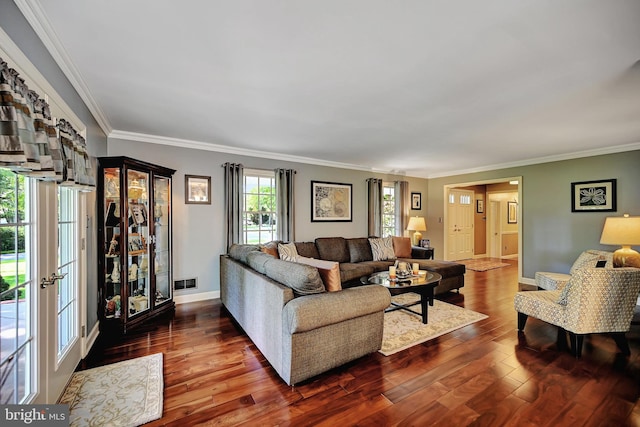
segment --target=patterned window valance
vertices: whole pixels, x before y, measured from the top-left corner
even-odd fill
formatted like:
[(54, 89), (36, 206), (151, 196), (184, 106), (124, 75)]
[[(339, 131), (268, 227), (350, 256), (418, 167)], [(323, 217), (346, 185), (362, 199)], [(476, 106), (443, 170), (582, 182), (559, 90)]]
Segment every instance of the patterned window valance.
[(17, 71), (0, 58), (0, 166), (6, 167), (17, 173), (43, 180), (47, 180), (84, 189), (94, 189), (96, 181), (96, 159), (88, 155), (85, 139), (65, 119), (57, 119), (57, 124), (53, 121), (48, 104), (37, 92), (30, 90)]

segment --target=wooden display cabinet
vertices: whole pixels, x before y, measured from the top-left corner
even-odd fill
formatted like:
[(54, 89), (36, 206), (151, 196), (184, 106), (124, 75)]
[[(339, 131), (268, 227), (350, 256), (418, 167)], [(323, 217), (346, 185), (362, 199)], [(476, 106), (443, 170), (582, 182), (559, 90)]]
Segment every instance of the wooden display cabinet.
[(98, 258), (99, 302), (98, 306), (101, 332), (109, 335), (126, 333), (163, 314), (173, 313), (175, 308), (172, 285), (172, 176), (175, 170), (125, 157), (103, 157), (98, 159), (99, 164), (98, 195), (98, 235), (99, 243)]

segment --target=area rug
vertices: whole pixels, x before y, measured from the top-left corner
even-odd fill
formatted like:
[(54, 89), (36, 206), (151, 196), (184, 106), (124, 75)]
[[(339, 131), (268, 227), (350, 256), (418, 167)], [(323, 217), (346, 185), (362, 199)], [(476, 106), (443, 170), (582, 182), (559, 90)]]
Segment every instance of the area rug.
[(59, 402), (61, 404), (68, 404), (70, 408), (70, 426), (138, 426), (162, 417), (163, 397), (163, 354), (159, 353), (103, 366), (74, 373)]
[[(428, 313), (428, 324), (423, 324), (420, 316), (400, 310), (385, 313), (384, 318), (383, 340), (382, 347), (379, 352), (386, 356), (390, 355), (458, 329), (488, 317), (483, 314), (437, 300), (434, 300), (434, 306), (429, 306)], [(419, 300), (419, 295), (411, 293), (392, 296), (393, 301), (400, 304), (405, 304)], [(419, 304), (411, 307), (415, 311), (422, 312)]]
[(493, 269), (509, 266), (511, 264), (491, 260), (481, 259), (475, 260), (472, 259), (468, 260), (455, 261), (458, 263), (464, 264), (467, 269), (481, 272)]

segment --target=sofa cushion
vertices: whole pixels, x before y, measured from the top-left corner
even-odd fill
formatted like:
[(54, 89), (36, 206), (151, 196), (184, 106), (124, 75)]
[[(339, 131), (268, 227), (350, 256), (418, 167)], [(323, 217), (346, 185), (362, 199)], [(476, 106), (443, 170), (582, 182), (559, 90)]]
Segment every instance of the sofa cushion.
[(310, 258), (320, 258), (318, 251), (314, 242), (295, 242), (296, 249), (299, 256)]
[(383, 238), (369, 238), (370, 243), (373, 257), (373, 261), (392, 260), (396, 258), (393, 246), (393, 241), (391, 236)]
[(412, 254), (412, 246), (410, 237), (393, 236), (392, 239), (395, 256), (398, 258), (411, 258)]
[(333, 261), (329, 261), (318, 259), (299, 256), (297, 259), (298, 263), (309, 265), (317, 268), (326, 290), (330, 292), (338, 291), (342, 289), (341, 284), (341, 280), (339, 267), (339, 263)]
[(272, 259), (277, 259), (270, 254), (260, 251), (255, 251), (247, 254), (247, 264), (252, 268), (262, 274), (266, 273), (265, 264), (266, 262)]
[(320, 259), (342, 263), (350, 261), (350, 256), (348, 246), (345, 238), (341, 237), (329, 237), (325, 238), (318, 238), (314, 240), (319, 254)]
[(280, 259), (286, 261), (290, 261), (295, 262), (298, 257), (296, 246), (294, 243), (278, 243), (278, 251)]
[(278, 245), (278, 244), (282, 242), (276, 241), (272, 241), (261, 245), (260, 248), (261, 251), (270, 255), (274, 257), (275, 258), (279, 258)]
[(354, 263), (366, 261), (372, 261), (373, 257), (370, 244), (368, 238), (348, 238), (347, 241), (350, 257), (350, 262)]
[(320, 293), (325, 292), (325, 288), (317, 268), (310, 266), (293, 262), (286, 261), (279, 259), (271, 258), (264, 263), (265, 273), (268, 277), (292, 289), (295, 295), (300, 296)]
[(349, 282), (357, 280), (364, 276), (372, 275), (375, 271), (373, 266), (369, 265), (369, 263), (340, 263), (340, 275), (342, 284)]
[(232, 258), (237, 260), (247, 265), (247, 255), (252, 252), (258, 251), (260, 250), (259, 246), (255, 245), (233, 244), (229, 249), (229, 254)]

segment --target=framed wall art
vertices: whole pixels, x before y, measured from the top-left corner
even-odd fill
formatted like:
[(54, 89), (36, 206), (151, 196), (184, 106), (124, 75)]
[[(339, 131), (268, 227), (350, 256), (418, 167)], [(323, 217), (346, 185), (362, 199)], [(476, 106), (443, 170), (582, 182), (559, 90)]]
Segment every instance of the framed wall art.
[(515, 202), (507, 202), (507, 208), (508, 214), (507, 219), (507, 223), (512, 224), (516, 224), (517, 222), (517, 212), (518, 204)]
[(417, 192), (412, 192), (411, 195), (411, 209), (414, 210), (421, 210), (421, 193)]
[(572, 212), (611, 212), (617, 210), (616, 189), (616, 179), (610, 179), (606, 180), (577, 182), (571, 183), (571, 206)]
[(476, 202), (476, 213), (484, 213), (484, 200), (482, 199), (477, 199)]
[(211, 204), (211, 177), (207, 176), (185, 175), (185, 204)]
[(352, 221), (352, 184), (337, 183), (316, 181), (311, 181), (311, 222), (332, 222), (343, 221), (347, 222)]

